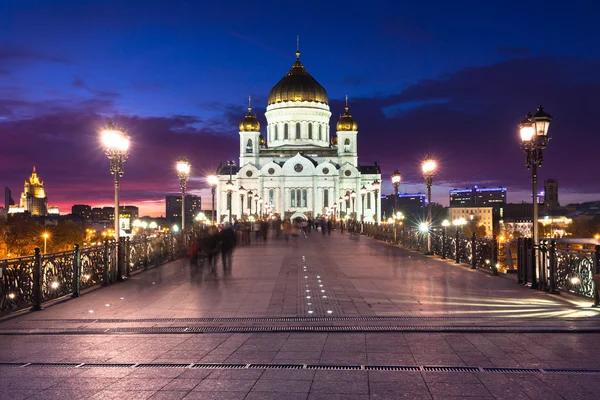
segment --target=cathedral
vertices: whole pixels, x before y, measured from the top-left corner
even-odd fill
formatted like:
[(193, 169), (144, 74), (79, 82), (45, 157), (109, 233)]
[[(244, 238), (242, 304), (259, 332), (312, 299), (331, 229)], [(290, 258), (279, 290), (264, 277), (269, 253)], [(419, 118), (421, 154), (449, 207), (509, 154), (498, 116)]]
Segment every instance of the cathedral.
[[(377, 193), (381, 179), (381, 173), (378, 165), (359, 165), (357, 144), (358, 124), (350, 114), (347, 99), (345, 111), (335, 126), (335, 134), (330, 131), (331, 113), (326, 90), (310, 75), (300, 60), (300, 54), (297, 50), (295, 61), (290, 70), (270, 91), (265, 116), (267, 121), (266, 136), (261, 133), (260, 125), (249, 104), (248, 111), (239, 125), (239, 163), (230, 162), (218, 168), (217, 205), (218, 222), (227, 222), (231, 211), (232, 220), (271, 213), (286, 219), (314, 219), (323, 216), (332, 216), (354, 218), (368, 222), (380, 221), (381, 209), (380, 197)], [(232, 194), (229, 201), (228, 190)]]

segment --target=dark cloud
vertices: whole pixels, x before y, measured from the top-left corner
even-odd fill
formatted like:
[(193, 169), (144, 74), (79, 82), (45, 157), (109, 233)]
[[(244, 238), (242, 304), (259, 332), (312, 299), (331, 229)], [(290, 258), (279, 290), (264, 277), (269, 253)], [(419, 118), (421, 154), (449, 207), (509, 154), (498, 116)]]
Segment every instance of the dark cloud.
[(69, 62), (67, 59), (53, 55), (43, 53), (28, 49), (22, 49), (14, 47), (5, 47), (0, 49), (0, 64), (5, 64), (13, 62), (22, 62), (41, 61), (58, 63), (63, 64), (68, 64)]
[(497, 47), (496, 49), (496, 53), (505, 56), (528, 56), (532, 55), (532, 50), (531, 48), (523, 47), (513, 47), (503, 46), (501, 47)]

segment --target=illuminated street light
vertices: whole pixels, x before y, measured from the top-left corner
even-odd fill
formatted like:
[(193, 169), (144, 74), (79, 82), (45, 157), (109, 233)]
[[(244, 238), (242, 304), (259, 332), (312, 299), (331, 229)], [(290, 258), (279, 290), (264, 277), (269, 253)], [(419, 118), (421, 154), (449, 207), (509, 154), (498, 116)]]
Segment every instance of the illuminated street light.
[(232, 181), (228, 180), (225, 185), (226, 187), (228, 201), (229, 219), (229, 224), (233, 223), (232, 222), (232, 194), (234, 190), (234, 185)]
[(177, 233), (178, 231), (179, 233), (179, 226), (175, 224), (172, 228), (173, 232)]
[(372, 183), (372, 187), (375, 194), (375, 224), (379, 224), (378, 207), (378, 195), (381, 185), (381, 183), (377, 179)]
[(156, 222), (154, 221), (153, 221), (148, 225), (150, 229), (157, 229), (158, 226)]
[(429, 234), (429, 224), (426, 222), (421, 222), (419, 225), (419, 229), (422, 233), (426, 233)]
[[(433, 178), (437, 168), (437, 162), (429, 154), (422, 163), (422, 169), (423, 175), (426, 181), (427, 189), (428, 211), (428, 215), (427, 220), (428, 226), (432, 226), (432, 214), (431, 193), (431, 189)], [(427, 245), (427, 254), (432, 254), (431, 249), (431, 235), (428, 230)]]
[[(116, 243), (116, 248), (117, 260), (120, 260), (119, 255), (120, 250), (119, 241), (120, 234), (119, 207), (119, 191), (120, 179), (124, 173), (123, 163), (127, 160), (130, 142), (130, 139), (122, 127), (117, 128), (111, 119), (106, 128), (101, 131), (101, 141), (104, 147), (104, 151), (110, 162), (110, 171), (114, 178), (115, 203), (114, 210), (114, 236)], [(122, 280), (123, 273), (119, 270), (123, 267), (122, 263), (117, 263), (117, 280)]]
[(367, 194), (367, 188), (363, 185), (360, 190), (361, 200), (362, 211), (361, 216), (361, 222), (365, 221), (364, 220), (364, 214), (365, 198)]
[[(537, 186), (537, 168), (542, 166), (543, 158), (543, 150), (547, 145), (549, 140), (548, 131), (552, 116), (546, 113), (541, 105), (533, 116), (529, 112), (525, 119), (520, 122), (519, 127), (519, 131), (521, 139), (521, 146), (526, 154), (526, 165), (527, 169), (531, 169), (532, 191), (533, 214), (532, 225), (533, 253), (533, 272), (531, 288), (538, 288), (538, 279), (542, 279), (545, 274), (542, 270), (543, 266), (539, 261), (538, 251), (539, 247), (538, 219)], [(554, 293), (555, 289), (554, 275), (551, 270), (550, 277), (551, 277), (549, 290)]]
[(244, 213), (243, 214), (244, 202), (244, 198), (247, 192), (247, 190), (242, 186), (240, 186), (238, 190), (239, 196), (240, 194), (241, 206), (241, 210), (240, 219), (243, 219)]
[(48, 232), (44, 232), (42, 236), (44, 240), (44, 255), (47, 251), (47, 239), (49, 238), (49, 234)]
[(357, 195), (355, 191), (353, 189), (350, 194), (350, 195), (352, 202), (352, 219), (356, 219), (354, 218), (355, 212), (355, 200)]
[(209, 175), (206, 179), (211, 189), (212, 200), (211, 215), (211, 221), (214, 225), (215, 221), (215, 196), (216, 188), (218, 184), (219, 180), (217, 176), (215, 175)]
[(401, 180), (401, 175), (397, 169), (396, 169), (392, 175), (391, 174), (391, 179), (394, 190), (394, 213), (398, 211), (398, 197), (399, 187)]
[(258, 202), (260, 195), (259, 197), (258, 193), (255, 193), (253, 197), (254, 197), (255, 205), (255, 209), (256, 215), (258, 218), (259, 213), (258, 206)]
[(182, 217), (181, 227), (182, 231), (185, 231), (185, 193), (187, 182), (189, 178), (191, 169), (191, 165), (185, 157), (181, 157), (177, 162), (176, 167), (178, 176), (180, 180), (180, 186), (182, 195), (181, 198), (181, 211)]

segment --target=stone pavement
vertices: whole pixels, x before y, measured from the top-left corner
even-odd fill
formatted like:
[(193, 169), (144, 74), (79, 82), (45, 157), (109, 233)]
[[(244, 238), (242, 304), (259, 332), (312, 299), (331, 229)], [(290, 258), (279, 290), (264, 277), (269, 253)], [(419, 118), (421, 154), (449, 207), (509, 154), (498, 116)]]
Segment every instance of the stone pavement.
[[(137, 275), (122, 283), (0, 323), (0, 399), (96, 399), (377, 399), (600, 399), (600, 348), (594, 344), (600, 335), (597, 313), (586, 300), (567, 296), (553, 296), (517, 285), (513, 280), (435, 259), (362, 237), (357, 241), (336, 232), (329, 238), (313, 232), (307, 239), (270, 241), (240, 248), (235, 252), (232, 273), (225, 277), (220, 267), (216, 278), (182, 260)], [(327, 332), (300, 332), (307, 326), (332, 330)], [(276, 328), (290, 332), (259, 332)], [(351, 327), (352, 332), (340, 332), (341, 327)]]

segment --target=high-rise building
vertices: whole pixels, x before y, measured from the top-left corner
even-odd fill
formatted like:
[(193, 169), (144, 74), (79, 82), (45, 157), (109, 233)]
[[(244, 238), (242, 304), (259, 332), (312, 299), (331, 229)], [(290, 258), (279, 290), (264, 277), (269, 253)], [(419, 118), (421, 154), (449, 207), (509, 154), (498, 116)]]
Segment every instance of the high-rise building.
[(40, 180), (36, 172), (36, 169), (34, 165), (32, 174), (27, 181), (24, 182), (24, 189), (21, 195), (19, 207), (11, 206), (8, 213), (18, 213), (27, 212), (35, 216), (44, 216), (48, 214), (48, 202), (44, 187), (44, 182)]
[[(169, 222), (177, 224), (181, 224), (181, 195), (166, 195), (166, 217)], [(193, 195), (185, 195), (185, 220), (186, 226), (191, 226), (196, 215), (202, 210), (201, 205), (201, 197)]]
[(473, 188), (457, 189), (453, 189), (449, 191), (450, 199), (450, 206), (498, 206), (506, 203), (506, 196), (507, 192), (506, 188), (501, 187), (491, 188), (481, 188), (474, 186)]
[[(406, 217), (413, 216), (416, 218), (422, 218), (427, 205), (426, 195), (421, 193), (413, 194), (406, 194), (398, 194), (398, 211), (403, 213)], [(386, 219), (392, 216), (395, 205), (394, 194), (382, 196), (381, 200), (382, 210), (381, 209), (382, 218)]]
[(547, 209), (554, 209), (559, 207), (558, 196), (558, 184), (557, 180), (553, 179), (547, 179), (544, 183), (544, 203)]
[(4, 209), (5, 209), (7, 213), (10, 207), (10, 206), (14, 205), (14, 201), (12, 197), (12, 194), (10, 188), (6, 186), (4, 192)]

